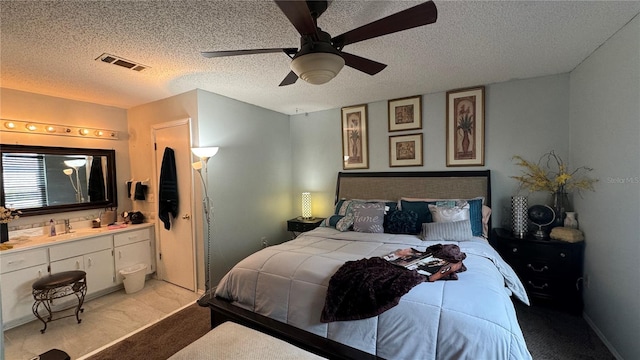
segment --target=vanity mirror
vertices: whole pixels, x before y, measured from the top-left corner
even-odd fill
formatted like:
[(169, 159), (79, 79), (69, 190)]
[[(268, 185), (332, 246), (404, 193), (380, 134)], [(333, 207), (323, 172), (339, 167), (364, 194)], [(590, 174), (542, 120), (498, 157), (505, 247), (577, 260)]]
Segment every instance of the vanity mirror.
[(0, 165), (2, 172), (0, 179), (0, 202), (4, 206), (21, 210), (23, 216), (44, 214), (67, 211), (112, 207), (117, 207), (115, 150), (13, 145), (1, 144), (0, 149), (1, 154)]

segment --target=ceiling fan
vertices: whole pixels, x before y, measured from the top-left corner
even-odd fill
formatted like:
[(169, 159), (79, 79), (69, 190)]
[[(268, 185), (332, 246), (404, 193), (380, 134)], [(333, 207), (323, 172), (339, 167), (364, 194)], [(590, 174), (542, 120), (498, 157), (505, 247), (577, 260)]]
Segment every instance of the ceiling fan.
[(294, 48), (274, 48), (200, 52), (206, 58), (256, 54), (283, 52), (291, 58), (291, 70), (279, 86), (291, 85), (297, 81), (298, 77), (312, 84), (322, 84), (331, 80), (346, 65), (370, 75), (374, 75), (383, 70), (387, 65), (342, 51), (344, 46), (372, 38), (433, 23), (437, 20), (437, 10), (433, 1), (426, 2), (354, 29), (343, 34), (333, 37), (317, 26), (317, 19), (327, 9), (328, 1), (307, 1), (275, 0), (275, 2), (300, 34), (300, 49)]

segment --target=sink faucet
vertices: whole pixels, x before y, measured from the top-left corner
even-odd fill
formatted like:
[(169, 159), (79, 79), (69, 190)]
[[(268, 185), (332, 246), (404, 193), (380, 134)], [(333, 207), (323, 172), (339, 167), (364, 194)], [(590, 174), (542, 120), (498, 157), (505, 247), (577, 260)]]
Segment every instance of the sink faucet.
[(71, 233), (72, 225), (71, 227), (69, 219), (65, 219), (64, 222), (64, 233), (66, 234)]

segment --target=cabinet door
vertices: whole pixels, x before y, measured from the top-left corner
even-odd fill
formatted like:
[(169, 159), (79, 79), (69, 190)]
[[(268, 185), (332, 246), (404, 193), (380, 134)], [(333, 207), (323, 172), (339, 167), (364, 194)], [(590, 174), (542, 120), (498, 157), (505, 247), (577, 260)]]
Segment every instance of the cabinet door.
[(84, 267), (87, 274), (87, 293), (91, 294), (96, 292), (116, 285), (115, 279), (113, 253), (111, 249), (107, 249), (100, 251), (84, 255)]
[(51, 272), (55, 273), (63, 271), (78, 270), (82, 270), (86, 272), (87, 294), (91, 294), (115, 285), (114, 278), (114, 268), (112, 252), (109, 248), (101, 251), (96, 252), (58, 261), (51, 262)]
[(82, 256), (75, 256), (77, 257), (72, 257), (64, 260), (54, 261), (50, 263), (50, 270), (52, 274), (61, 272), (65, 271), (80, 270), (84, 270), (84, 261)]
[(33, 297), (32, 294), (32, 283), (42, 276), (47, 275), (47, 265), (41, 265), (32, 267), (2, 274), (2, 319), (5, 326), (10, 322), (17, 319), (28, 317), (35, 318), (32, 314)]
[(116, 280), (118, 284), (122, 282), (122, 278), (118, 273), (119, 270), (124, 268), (143, 263), (147, 265), (147, 269), (146, 273), (148, 274), (152, 272), (151, 265), (151, 247), (150, 240), (148, 240), (117, 247), (115, 249), (115, 260)]

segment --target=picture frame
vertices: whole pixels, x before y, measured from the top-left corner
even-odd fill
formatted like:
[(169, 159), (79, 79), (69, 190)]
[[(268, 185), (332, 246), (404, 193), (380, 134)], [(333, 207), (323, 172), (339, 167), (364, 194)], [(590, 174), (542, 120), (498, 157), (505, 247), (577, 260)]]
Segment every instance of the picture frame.
[(342, 119), (342, 131), (343, 165), (343, 170), (360, 169), (369, 169), (368, 148), (368, 134), (367, 111), (367, 104), (346, 107), (341, 109)]
[(388, 100), (388, 128), (389, 132), (422, 129), (421, 109), (422, 105), (422, 97), (418, 95), (410, 97)]
[(485, 89), (484, 85), (470, 88), (451, 90), (446, 93), (447, 104), (446, 109), (446, 167), (463, 166), (484, 166), (485, 118), (485, 103), (484, 99)]
[(398, 135), (389, 137), (389, 163), (390, 167), (423, 166), (423, 133), (415, 133), (417, 134)]

